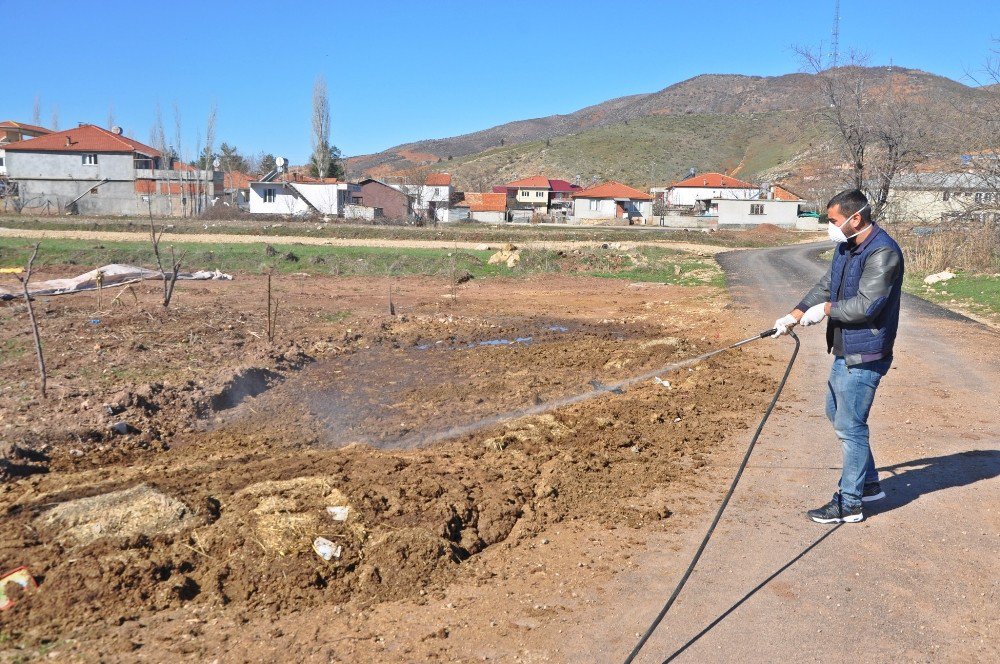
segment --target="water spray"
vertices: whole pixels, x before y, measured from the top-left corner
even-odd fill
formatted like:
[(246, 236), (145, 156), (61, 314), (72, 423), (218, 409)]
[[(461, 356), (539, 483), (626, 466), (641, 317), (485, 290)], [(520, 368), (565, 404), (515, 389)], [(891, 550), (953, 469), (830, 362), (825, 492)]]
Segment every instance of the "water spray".
[(464, 436), (486, 428), (514, 420), (546, 413), (550, 411), (579, 403), (611, 393), (620, 394), (626, 389), (640, 383), (654, 379), (660, 374), (690, 367), (725, 352), (773, 335), (777, 330), (771, 329), (748, 338), (694, 357), (612, 383), (605, 384), (595, 380), (589, 383), (594, 389), (589, 391), (548, 401), (528, 407), (494, 415), (477, 421), (426, 434), (415, 434), (400, 441), (405, 446), (426, 445), (453, 438)]

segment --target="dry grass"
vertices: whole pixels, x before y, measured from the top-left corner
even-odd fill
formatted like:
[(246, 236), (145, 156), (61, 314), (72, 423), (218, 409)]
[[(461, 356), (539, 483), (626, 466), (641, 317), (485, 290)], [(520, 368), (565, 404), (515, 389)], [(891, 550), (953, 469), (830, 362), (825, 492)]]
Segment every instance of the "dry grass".
[(902, 247), (908, 270), (923, 273), (938, 272), (947, 269), (957, 269), (974, 273), (995, 273), (1000, 270), (1000, 227), (995, 220), (978, 224), (959, 226), (927, 234), (918, 234), (913, 227), (897, 226), (890, 231)]

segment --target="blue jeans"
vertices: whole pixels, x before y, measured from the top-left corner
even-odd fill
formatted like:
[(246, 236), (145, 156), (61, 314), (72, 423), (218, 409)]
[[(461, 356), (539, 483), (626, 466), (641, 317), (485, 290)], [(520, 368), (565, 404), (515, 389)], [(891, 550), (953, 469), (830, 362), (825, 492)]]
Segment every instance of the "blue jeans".
[(869, 442), (869, 427), (867, 421), (879, 383), (888, 371), (892, 361), (891, 357), (848, 367), (843, 357), (836, 357), (829, 376), (826, 403), (826, 413), (843, 445), (843, 469), (839, 487), (844, 507), (852, 509), (860, 505), (864, 484), (879, 480)]

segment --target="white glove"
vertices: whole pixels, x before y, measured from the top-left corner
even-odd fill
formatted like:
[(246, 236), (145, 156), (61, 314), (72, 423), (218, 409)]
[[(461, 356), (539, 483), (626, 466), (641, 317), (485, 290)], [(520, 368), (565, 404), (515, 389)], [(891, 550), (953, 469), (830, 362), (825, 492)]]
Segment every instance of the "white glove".
[(805, 327), (820, 323), (826, 318), (826, 314), (825, 309), (826, 303), (822, 303), (809, 308), (804, 314), (799, 321), (800, 324)]
[(796, 319), (790, 313), (775, 321), (774, 327), (776, 331), (772, 336), (772, 338), (777, 338), (788, 333), (789, 330), (797, 324)]

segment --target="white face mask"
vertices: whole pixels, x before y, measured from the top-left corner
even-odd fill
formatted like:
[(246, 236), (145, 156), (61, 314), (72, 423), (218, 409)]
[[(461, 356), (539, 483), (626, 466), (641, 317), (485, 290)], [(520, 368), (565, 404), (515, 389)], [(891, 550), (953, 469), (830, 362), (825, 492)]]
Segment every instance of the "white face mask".
[(849, 220), (869, 206), (867, 204), (850, 216), (839, 226), (832, 222), (828, 223), (828, 233), (830, 240), (838, 244), (846, 242), (850, 239), (858, 235), (866, 229), (864, 228), (850, 236), (846, 236), (842, 229), (848, 222)]

